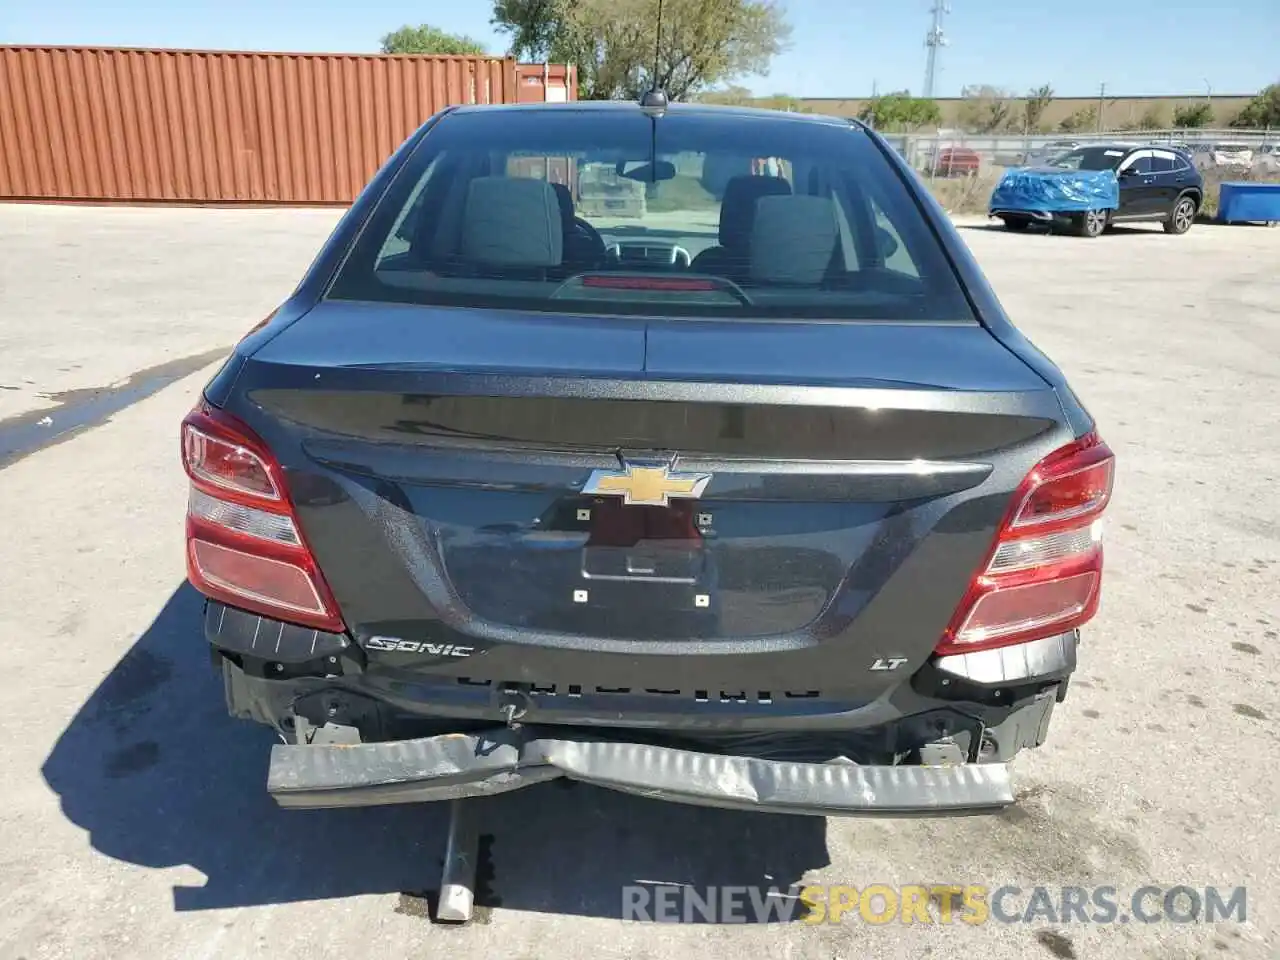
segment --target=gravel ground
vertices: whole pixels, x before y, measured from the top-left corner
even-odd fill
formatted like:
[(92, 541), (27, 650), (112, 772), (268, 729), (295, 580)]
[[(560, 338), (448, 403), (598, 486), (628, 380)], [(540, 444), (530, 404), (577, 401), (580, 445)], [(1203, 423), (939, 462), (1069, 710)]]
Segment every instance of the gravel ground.
[[(56, 432), (75, 402), (136, 372), (160, 368), (166, 386), (94, 426), (0, 469), (0, 622), (11, 656), (0, 690), (6, 708), (0, 826), (0, 958), (316, 956), (599, 957), (1009, 958), (1274, 957), (1280, 940), (1280, 831), (1275, 830), (1280, 608), (1280, 462), (1273, 397), (1280, 374), (1280, 230), (1199, 227), (1180, 239), (1139, 227), (1094, 240), (1005, 234), (976, 221), (961, 226), (1003, 300), (1029, 335), (1063, 366), (1119, 456), (1103, 613), (1088, 632), (1077, 679), (1044, 748), (1017, 758), (1020, 804), (999, 817), (946, 821), (823, 821), (681, 808), (589, 789), (538, 788), (489, 802), (488, 906), (470, 928), (439, 928), (423, 919), (419, 894), (437, 882), (444, 816), (431, 806), (335, 812), (279, 812), (264, 794), (267, 731), (228, 720), (197, 629), (198, 599), (183, 586), (181, 524), (186, 489), (177, 460), (176, 425), (211, 372), (211, 352), (226, 348), (287, 294), (337, 216), (327, 211), (123, 210), (0, 206), (0, 418), (0, 433), (43, 412)], [(621, 886), (640, 879), (707, 885), (924, 883), (1117, 886), (1121, 899), (1142, 884), (1249, 886), (1247, 923), (868, 925), (850, 913), (840, 925), (621, 924)]]

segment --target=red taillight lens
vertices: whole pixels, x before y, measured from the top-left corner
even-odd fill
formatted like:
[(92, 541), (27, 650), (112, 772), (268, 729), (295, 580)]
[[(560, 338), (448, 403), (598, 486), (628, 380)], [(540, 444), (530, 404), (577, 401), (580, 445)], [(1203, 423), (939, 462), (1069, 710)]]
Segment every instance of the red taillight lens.
[(306, 571), (293, 564), (253, 554), (193, 537), (189, 542), (191, 561), (205, 581), (246, 600), (256, 601), (273, 609), (323, 617), (327, 612), (324, 602)]
[(1053, 580), (1000, 587), (980, 595), (956, 633), (956, 642), (970, 649), (974, 643), (983, 643), (987, 646), (1026, 641), (1031, 633), (1042, 636), (1063, 632), (1062, 624), (1071, 621), (1078, 626), (1078, 617), (1095, 606), (1100, 570), (1088, 572)]
[(210, 435), (192, 424), (183, 424), (183, 448), (185, 464), (191, 477), (230, 492), (277, 501), (282, 498), (264, 461), (250, 450), (235, 441)]
[(183, 462), (191, 484), (186, 524), (188, 578), (205, 595), (262, 615), (331, 632), (346, 630), (331, 593), (302, 534), (279, 465), (264, 443), (245, 424), (203, 402), (188, 414), (182, 425)]
[(969, 587), (937, 649), (940, 654), (955, 654), (1024, 642), (1073, 630), (1092, 618), (1098, 607), (1102, 567), (1101, 516), (1111, 496), (1114, 472), (1114, 453), (1093, 433), (1046, 456), (1023, 481), (1013, 499), (1013, 507), (999, 532), (984, 566)]
[(590, 288), (628, 290), (688, 292), (708, 292), (720, 289), (716, 282), (708, 279), (654, 276), (650, 277), (594, 275), (582, 277), (582, 286)]
[(1112, 489), (1114, 458), (1109, 448), (1092, 435), (1056, 452), (1039, 464), (1028, 479), (1029, 486), (1010, 525), (1015, 528), (1076, 525), (1082, 519), (1100, 514), (1109, 500)]

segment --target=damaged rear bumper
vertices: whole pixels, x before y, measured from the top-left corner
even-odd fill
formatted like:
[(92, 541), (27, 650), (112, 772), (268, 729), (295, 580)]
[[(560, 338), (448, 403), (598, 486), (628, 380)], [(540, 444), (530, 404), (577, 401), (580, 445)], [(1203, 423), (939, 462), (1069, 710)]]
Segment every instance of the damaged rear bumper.
[(357, 744), (275, 745), (271, 758), (267, 789), (282, 807), (325, 808), (445, 800), (493, 795), (561, 777), (652, 798), (712, 807), (810, 815), (865, 816), (963, 815), (995, 812), (1014, 802), (1008, 765), (999, 762), (948, 766), (869, 766), (793, 762), (714, 754), (601, 738), (563, 738), (558, 730), (524, 726), (513, 729), (501, 728), (478, 734), (453, 734), (410, 740)]

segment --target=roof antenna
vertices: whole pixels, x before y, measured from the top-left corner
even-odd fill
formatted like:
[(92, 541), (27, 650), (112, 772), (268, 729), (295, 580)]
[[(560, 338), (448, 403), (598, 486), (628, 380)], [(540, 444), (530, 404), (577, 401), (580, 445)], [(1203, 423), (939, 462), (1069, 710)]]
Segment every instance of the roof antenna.
[(659, 118), (665, 114), (668, 104), (667, 94), (660, 87), (658, 81), (663, 7), (663, 0), (658, 0), (654, 61), (650, 89), (641, 97), (640, 106), (643, 112), (652, 119)]

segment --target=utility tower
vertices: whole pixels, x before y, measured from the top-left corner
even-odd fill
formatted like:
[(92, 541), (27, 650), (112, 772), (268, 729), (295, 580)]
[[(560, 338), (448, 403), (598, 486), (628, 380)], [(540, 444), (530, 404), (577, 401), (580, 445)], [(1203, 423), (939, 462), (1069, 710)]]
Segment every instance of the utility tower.
[(948, 43), (943, 31), (943, 17), (951, 12), (950, 0), (935, 0), (932, 10), (932, 25), (926, 36), (925, 43), (927, 50), (927, 62), (922, 96), (928, 100), (934, 97), (938, 49)]

